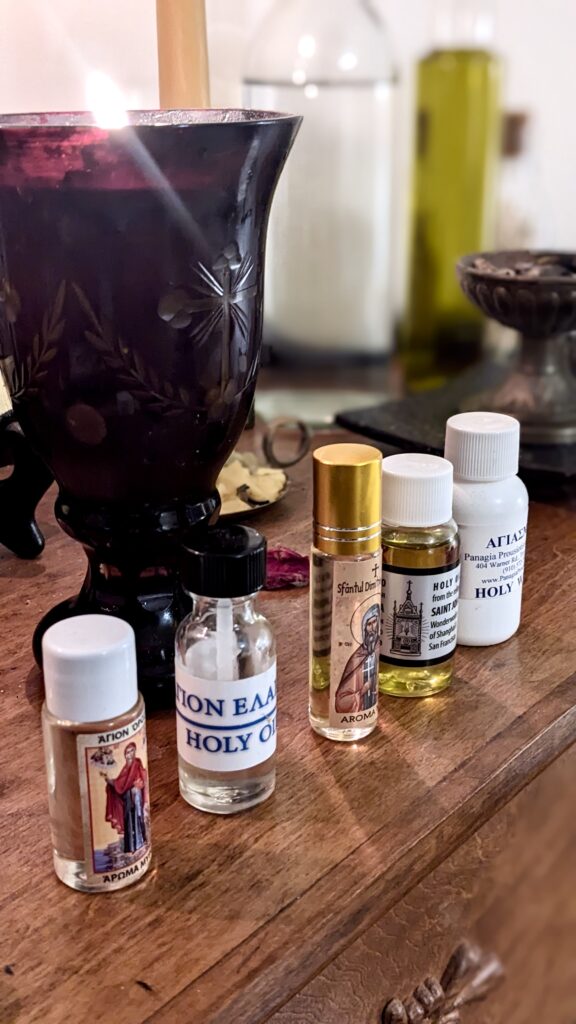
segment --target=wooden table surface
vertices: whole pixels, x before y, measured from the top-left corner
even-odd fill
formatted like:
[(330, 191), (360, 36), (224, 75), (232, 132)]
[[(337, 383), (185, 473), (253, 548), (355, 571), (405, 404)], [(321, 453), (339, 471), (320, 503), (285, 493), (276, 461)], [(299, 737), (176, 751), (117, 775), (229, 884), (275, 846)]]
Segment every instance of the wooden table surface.
[[(522, 788), (576, 739), (576, 516), (571, 507), (534, 505), (531, 510), (523, 624), (517, 637), (497, 648), (460, 650), (456, 684), (444, 695), (422, 701), (382, 700), (379, 730), (366, 741), (348, 748), (319, 738), (309, 729), (307, 717), (307, 590), (267, 594), (262, 602), (279, 638), (279, 756), (276, 794), (270, 801), (247, 813), (225, 819), (195, 812), (178, 797), (174, 714), (157, 715), (149, 721), (154, 866), (141, 884), (109, 896), (88, 896), (67, 890), (52, 873), (40, 726), (41, 678), (32, 661), (30, 642), (33, 627), (44, 612), (78, 588), (85, 568), (82, 550), (58, 530), (51, 513), (52, 496), (43, 503), (39, 519), (48, 539), (45, 554), (36, 562), (22, 562), (1, 550), (0, 810), (1, 814), (0, 1021), (50, 1024), (121, 1021), (125, 1024), (261, 1024)], [(269, 539), (306, 552), (310, 541), (310, 461), (292, 471), (293, 485), (285, 501), (259, 520)]]

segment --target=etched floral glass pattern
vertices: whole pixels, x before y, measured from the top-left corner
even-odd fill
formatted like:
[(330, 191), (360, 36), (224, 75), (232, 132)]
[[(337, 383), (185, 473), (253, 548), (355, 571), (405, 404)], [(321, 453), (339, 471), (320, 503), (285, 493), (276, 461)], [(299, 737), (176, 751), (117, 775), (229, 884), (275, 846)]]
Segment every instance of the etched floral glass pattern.
[(0, 355), (19, 421), (66, 493), (79, 499), (112, 502), (203, 498), (213, 490), (217, 474), (241, 432), (253, 398), (260, 349), (265, 232), (272, 194), (299, 121), (284, 115), (215, 111), (167, 115), (135, 114), (129, 127), (111, 132), (92, 126), (85, 115), (10, 116), (0, 118)]

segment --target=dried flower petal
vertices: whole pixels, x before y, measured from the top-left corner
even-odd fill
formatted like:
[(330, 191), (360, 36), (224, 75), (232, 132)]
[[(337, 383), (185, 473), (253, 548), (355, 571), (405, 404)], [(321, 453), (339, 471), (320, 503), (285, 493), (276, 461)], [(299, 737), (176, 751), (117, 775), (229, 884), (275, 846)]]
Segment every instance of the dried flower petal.
[(268, 549), (267, 564), (267, 580), (265, 589), (269, 590), (284, 589), (291, 587), (304, 587), (309, 585), (309, 558), (285, 547), (280, 547)]

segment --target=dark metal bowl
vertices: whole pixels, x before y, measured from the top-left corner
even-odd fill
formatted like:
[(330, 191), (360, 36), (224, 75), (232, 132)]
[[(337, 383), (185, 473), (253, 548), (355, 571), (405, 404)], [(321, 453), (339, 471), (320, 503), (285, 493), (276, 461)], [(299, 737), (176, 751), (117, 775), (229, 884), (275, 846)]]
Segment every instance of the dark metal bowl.
[[(569, 253), (540, 250), (472, 254), (465, 257), (458, 263), (457, 270), (462, 289), (471, 302), (488, 317), (533, 338), (546, 338), (576, 330), (576, 253)], [(565, 275), (553, 276), (553, 267), (551, 276), (531, 277), (513, 274), (514, 265), (539, 259), (551, 261), (565, 268)], [(482, 259), (497, 269), (478, 268), (477, 263)]]

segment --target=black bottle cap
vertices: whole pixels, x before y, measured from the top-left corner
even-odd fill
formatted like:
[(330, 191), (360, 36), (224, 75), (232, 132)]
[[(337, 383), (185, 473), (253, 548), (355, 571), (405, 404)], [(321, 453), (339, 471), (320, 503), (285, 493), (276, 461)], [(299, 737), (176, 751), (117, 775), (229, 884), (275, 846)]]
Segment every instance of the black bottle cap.
[(181, 574), (182, 583), (189, 592), (201, 596), (215, 598), (229, 598), (244, 597), (263, 588), (266, 578), (266, 539), (255, 530), (239, 525), (212, 527), (196, 534), (184, 544)]

